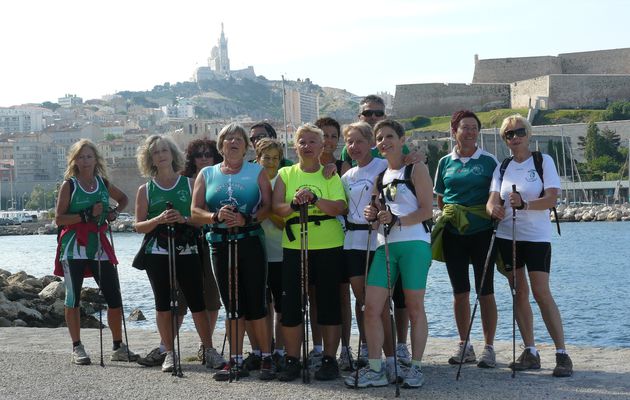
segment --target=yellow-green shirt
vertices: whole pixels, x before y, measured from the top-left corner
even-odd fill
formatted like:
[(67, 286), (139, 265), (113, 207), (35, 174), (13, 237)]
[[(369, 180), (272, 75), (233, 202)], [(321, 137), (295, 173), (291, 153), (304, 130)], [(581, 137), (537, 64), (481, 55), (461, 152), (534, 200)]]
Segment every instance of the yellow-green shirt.
[[(321, 166), (318, 171), (311, 173), (303, 172), (298, 163), (289, 167), (279, 169), (278, 175), (285, 185), (285, 202), (290, 203), (298, 190), (306, 187), (320, 198), (336, 201), (341, 199), (346, 203), (345, 193), (341, 180), (337, 174), (327, 180), (323, 175)], [(344, 234), (342, 226), (337, 218), (320, 221), (318, 225), (314, 222), (308, 222), (308, 249), (326, 249), (344, 246)], [(291, 225), (286, 229), (291, 229), (296, 239), (290, 242), (285, 231), (283, 232), (282, 243), (283, 248), (294, 249), (300, 249), (300, 223)], [(322, 216), (327, 215), (314, 205), (309, 205), (308, 210), (308, 216)], [(290, 219), (299, 216), (299, 212), (295, 211), (285, 218), (285, 222)]]

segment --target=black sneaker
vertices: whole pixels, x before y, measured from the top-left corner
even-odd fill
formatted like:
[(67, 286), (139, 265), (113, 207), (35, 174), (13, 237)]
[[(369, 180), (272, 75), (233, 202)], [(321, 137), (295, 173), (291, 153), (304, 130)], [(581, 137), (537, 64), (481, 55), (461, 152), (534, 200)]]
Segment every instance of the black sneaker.
[(338, 363), (334, 357), (329, 356), (325, 355), (322, 359), (322, 363), (320, 368), (315, 373), (315, 379), (324, 381), (337, 379), (340, 376)]
[(279, 353), (273, 353), (272, 357), (273, 359), (276, 370), (276, 372), (280, 372), (284, 370), (285, 366), (285, 357), (280, 355)]
[(243, 362), (243, 363), (247, 368), (250, 371), (259, 370), (261, 366), (262, 357), (251, 352), (250, 352), (248, 356)]
[(244, 364), (240, 366), (237, 366), (235, 360), (231, 358), (230, 362), (225, 364), (223, 368), (215, 373), (213, 377), (215, 381), (223, 381), (234, 380), (246, 377), (248, 377), (250, 374), (247, 368)]
[(278, 380), (283, 381), (292, 381), (298, 378), (301, 374), (302, 366), (300, 362), (297, 358), (286, 355), (285, 360), (286, 364), (284, 370), (277, 375)]
[(262, 361), (260, 370), (259, 379), (264, 381), (276, 379), (276, 370), (274, 361), (271, 356), (266, 356)]
[(568, 354), (564, 353), (556, 353), (556, 365), (553, 371), (552, 375), (555, 377), (568, 377), (572, 376), (573, 369), (573, 365), (571, 360)]

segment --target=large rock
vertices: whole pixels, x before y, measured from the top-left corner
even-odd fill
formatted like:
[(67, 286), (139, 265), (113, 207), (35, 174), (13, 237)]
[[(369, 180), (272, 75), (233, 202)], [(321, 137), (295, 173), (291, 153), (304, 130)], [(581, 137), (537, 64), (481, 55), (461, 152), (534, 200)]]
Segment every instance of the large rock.
[(0, 302), (0, 315), (10, 320), (13, 320), (19, 317), (22, 318), (26, 318), (38, 320), (42, 320), (43, 318), (42, 314), (38, 311), (34, 309), (26, 307), (25, 305), (17, 301), (13, 302), (9, 301), (10, 302)]
[(11, 276), (11, 272), (8, 271), (3, 269), (0, 269), (0, 276), (4, 277), (5, 278), (9, 278), (7, 277)]
[(25, 280), (30, 277), (26, 272), (22, 271), (17, 272), (11, 275), (7, 278), (7, 284), (12, 285), (18, 284), (19, 283)]
[(39, 297), (46, 300), (50, 300), (54, 301), (54, 300), (63, 298), (65, 293), (65, 286), (63, 282), (56, 281), (50, 283), (43, 289), (38, 293)]
[(0, 327), (11, 327), (12, 325), (11, 321), (6, 318), (2, 317), (0, 317)]
[(101, 303), (101, 304), (105, 303), (105, 297), (100, 294), (99, 293), (99, 289), (97, 288), (83, 288), (81, 291), (81, 301), (85, 302), (96, 303)]
[(139, 308), (135, 308), (130, 314), (128, 318), (129, 321), (139, 321), (146, 320), (146, 318), (142, 312)]
[(8, 285), (3, 289), (4, 293), (9, 300), (14, 301), (25, 299), (31, 299), (38, 298), (37, 292), (32, 290), (34, 289), (30, 286), (14, 285)]

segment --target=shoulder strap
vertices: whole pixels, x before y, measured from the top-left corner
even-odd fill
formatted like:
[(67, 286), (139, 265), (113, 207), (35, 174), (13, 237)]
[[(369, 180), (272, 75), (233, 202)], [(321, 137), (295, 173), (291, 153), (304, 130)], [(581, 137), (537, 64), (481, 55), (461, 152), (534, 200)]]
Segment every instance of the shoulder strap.
[(513, 156), (512, 156), (505, 158), (502, 162), (500, 168), (500, 178), (499, 176), (500, 181), (502, 181), (507, 167), (512, 160), (513, 158)]
[(543, 185), (543, 188), (539, 196), (540, 197), (544, 196), (545, 192), (544, 188), (543, 167), (543, 160), (542, 153), (538, 151), (533, 151), (532, 153), (534, 164), (536, 171), (540, 178)]
[(404, 175), (404, 179), (405, 183), (412, 193), (417, 197), (415, 187), (415, 185), (414, 185), (411, 177), (412, 175), (414, 164), (409, 164), (405, 166)]

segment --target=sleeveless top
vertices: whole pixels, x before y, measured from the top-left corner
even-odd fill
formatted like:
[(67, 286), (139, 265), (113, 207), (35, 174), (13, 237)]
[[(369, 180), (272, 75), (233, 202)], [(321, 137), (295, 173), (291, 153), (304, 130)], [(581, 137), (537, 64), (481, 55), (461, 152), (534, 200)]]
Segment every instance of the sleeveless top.
[[(205, 201), (207, 208), (210, 212), (218, 212), (220, 208), (226, 205), (231, 205), (237, 207), (238, 211), (246, 215), (253, 215), (258, 211), (262, 198), (258, 180), (262, 167), (255, 163), (243, 162), (242, 166), (239, 172), (235, 174), (224, 174), (221, 170), (221, 163), (203, 168), (200, 172), (204, 179), (206, 189), (205, 196)], [(224, 239), (219, 235), (214, 235), (210, 232), (205, 236), (209, 242), (220, 241)], [(219, 228), (226, 229), (227, 225), (223, 223), (212, 224), (212, 228)], [(262, 228), (258, 234), (262, 234)]]
[[(103, 179), (99, 176), (95, 176), (97, 184), (95, 189), (91, 192), (85, 191), (81, 186), (75, 176), (71, 178), (74, 188), (71, 194), (69, 207), (67, 213), (72, 214), (76, 214), (88, 207), (100, 201), (103, 206), (103, 212), (97, 222), (98, 225), (103, 225), (107, 216), (107, 210), (109, 206), (109, 193)], [(71, 231), (60, 238), (60, 255), (59, 260), (88, 259), (93, 260), (98, 259), (98, 241), (96, 232), (89, 232), (87, 246), (83, 246), (79, 245), (75, 231)], [(100, 260), (108, 260), (107, 254), (101, 251)]]
[[(163, 188), (153, 179), (149, 180), (146, 185), (146, 192), (148, 204), (148, 212), (147, 219), (155, 218), (166, 209), (167, 202), (171, 202), (174, 209), (178, 210), (182, 216), (191, 216), (192, 189), (188, 178), (180, 175), (174, 185), (170, 188)], [(156, 238), (152, 238), (147, 243), (145, 250), (146, 254), (168, 254), (167, 248), (160, 246)], [(180, 255), (197, 254), (197, 250), (196, 245), (185, 245), (187, 247), (177, 253)], [(165, 229), (160, 225), (155, 229)]]
[[(418, 209), (417, 198), (409, 188), (404, 184), (398, 184), (395, 188), (387, 186), (395, 179), (404, 180), (404, 167), (398, 170), (386, 169), (383, 179), (383, 182), (386, 204), (390, 207), (393, 214), (400, 216), (404, 216), (409, 214)], [(430, 243), (430, 235), (426, 231), (422, 223), (415, 223), (417, 224), (401, 226), (397, 225), (391, 229), (387, 240), (391, 243), (395, 242), (412, 241), (418, 240)], [(378, 237), (379, 246), (384, 244), (383, 227), (380, 227)], [(416, 191), (421, 190), (417, 186)]]

